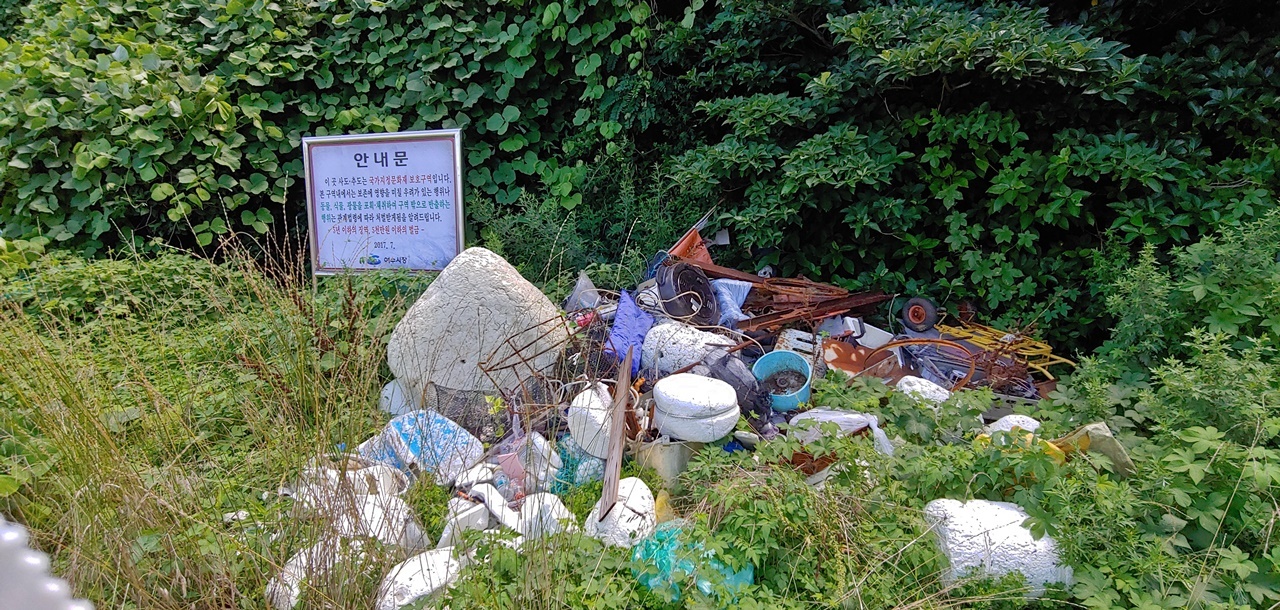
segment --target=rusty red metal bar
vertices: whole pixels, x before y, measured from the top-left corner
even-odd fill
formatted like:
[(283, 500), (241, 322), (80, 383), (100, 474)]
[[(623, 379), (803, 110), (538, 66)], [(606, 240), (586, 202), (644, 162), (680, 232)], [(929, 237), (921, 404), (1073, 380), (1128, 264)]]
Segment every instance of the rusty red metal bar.
[(874, 311), (875, 306), (890, 300), (891, 296), (879, 291), (871, 291), (840, 298), (829, 299), (810, 305), (800, 306), (754, 317), (739, 323), (738, 328), (745, 331), (776, 330), (789, 323), (803, 320), (812, 322), (836, 315), (852, 312), (858, 315), (865, 315)]

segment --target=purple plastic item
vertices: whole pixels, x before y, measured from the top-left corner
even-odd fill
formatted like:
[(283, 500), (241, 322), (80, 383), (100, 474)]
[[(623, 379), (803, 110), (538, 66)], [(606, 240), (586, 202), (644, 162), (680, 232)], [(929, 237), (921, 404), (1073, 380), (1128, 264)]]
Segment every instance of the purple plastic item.
[[(612, 327), (604, 351), (621, 362), (630, 347), (634, 347), (634, 354), (640, 354), (645, 337), (654, 324), (654, 317), (637, 306), (634, 300), (628, 292), (622, 291)], [(633, 378), (639, 374), (640, 366), (640, 357), (632, 358), (631, 373)]]

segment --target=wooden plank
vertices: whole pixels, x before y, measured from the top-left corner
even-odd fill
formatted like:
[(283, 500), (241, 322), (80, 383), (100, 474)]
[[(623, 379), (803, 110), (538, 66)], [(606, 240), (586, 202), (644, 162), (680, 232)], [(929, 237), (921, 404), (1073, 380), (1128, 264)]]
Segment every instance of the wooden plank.
[(631, 370), (634, 346), (630, 346), (618, 371), (614, 386), (615, 393), (610, 421), (610, 437), (603, 480), (603, 489), (600, 503), (599, 520), (603, 521), (617, 501), (624, 449), (625, 424), (631, 385)]

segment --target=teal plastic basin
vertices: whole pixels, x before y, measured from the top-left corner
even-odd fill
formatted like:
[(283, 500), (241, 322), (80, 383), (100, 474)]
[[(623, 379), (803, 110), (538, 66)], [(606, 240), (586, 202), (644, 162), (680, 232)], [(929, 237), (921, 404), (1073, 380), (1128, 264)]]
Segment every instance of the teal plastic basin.
[(791, 411), (809, 400), (812, 369), (806, 358), (795, 352), (784, 350), (776, 350), (766, 354), (756, 361), (752, 368), (753, 374), (757, 380), (762, 381), (779, 371), (790, 370), (796, 371), (802, 374), (806, 380), (803, 386), (794, 392), (787, 394), (772, 394), (772, 409), (779, 412)]

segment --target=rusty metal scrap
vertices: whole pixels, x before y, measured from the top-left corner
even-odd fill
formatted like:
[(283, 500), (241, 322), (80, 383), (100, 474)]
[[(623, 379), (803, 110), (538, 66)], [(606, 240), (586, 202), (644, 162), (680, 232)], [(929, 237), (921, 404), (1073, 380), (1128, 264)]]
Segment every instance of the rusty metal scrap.
[(811, 304), (788, 307), (775, 307), (773, 312), (753, 317), (738, 324), (739, 329), (746, 331), (769, 330), (777, 330), (787, 324), (800, 321), (815, 322), (831, 316), (849, 313), (860, 316), (872, 313), (877, 306), (891, 299), (891, 296), (879, 291), (873, 291), (855, 294), (840, 298), (827, 299)]
[[(532, 362), (546, 353), (562, 349), (581, 329), (576, 328), (561, 314), (509, 335), (489, 356), (479, 363), (480, 370), (504, 397), (507, 409), (513, 416), (518, 417), (524, 430), (532, 430), (533, 426), (557, 410), (562, 397), (541, 395), (532, 389), (547, 386), (547, 371), (541, 369)], [(512, 371), (520, 382), (516, 388), (504, 388), (499, 386), (499, 371)], [(547, 345), (539, 348), (538, 344), (549, 338), (553, 339)]]
[(754, 284), (762, 284), (766, 279), (756, 275), (725, 267), (714, 264), (693, 259), (675, 256), (671, 256), (666, 260), (671, 264), (678, 262), (684, 262), (702, 269), (705, 274), (710, 278), (717, 279), (730, 279), (748, 282)]
[(765, 330), (777, 330), (786, 324), (803, 321), (812, 322), (831, 316), (853, 312), (856, 316), (873, 312), (874, 307), (889, 300), (891, 296), (878, 291), (851, 294), (847, 289), (802, 278), (764, 278), (718, 265), (695, 260), (671, 257), (666, 264), (683, 263), (699, 268), (710, 278), (739, 280), (752, 283), (752, 289), (742, 310), (757, 315), (738, 324), (739, 329), (748, 331)]
[(1029, 369), (1041, 375), (1048, 380), (1056, 380), (1055, 376), (1047, 368), (1056, 365), (1067, 365), (1075, 369), (1076, 363), (1053, 353), (1051, 347), (1046, 343), (1030, 338), (1028, 330), (1007, 331), (976, 323), (961, 321), (960, 326), (948, 326), (940, 323), (936, 327), (943, 336), (952, 340), (970, 343), (984, 350), (993, 351), (1024, 361)]
[(846, 297), (850, 295), (849, 291), (832, 285), (815, 282), (802, 278), (769, 278), (753, 289), (765, 295), (774, 307), (781, 307), (791, 305), (811, 305), (827, 300)]
[[(959, 343), (943, 339), (931, 338), (906, 338), (891, 341), (876, 348), (866, 355), (866, 360), (870, 361), (874, 356), (897, 347), (922, 345), (953, 350), (951, 357), (956, 357), (963, 354), (960, 358), (967, 362), (967, 370), (965, 375), (949, 389), (954, 392), (968, 384), (977, 370), (976, 355), (965, 346)], [(943, 350), (938, 349), (938, 354), (943, 354)], [(858, 373), (854, 378), (862, 374)], [(849, 382), (852, 383), (852, 376)]]

